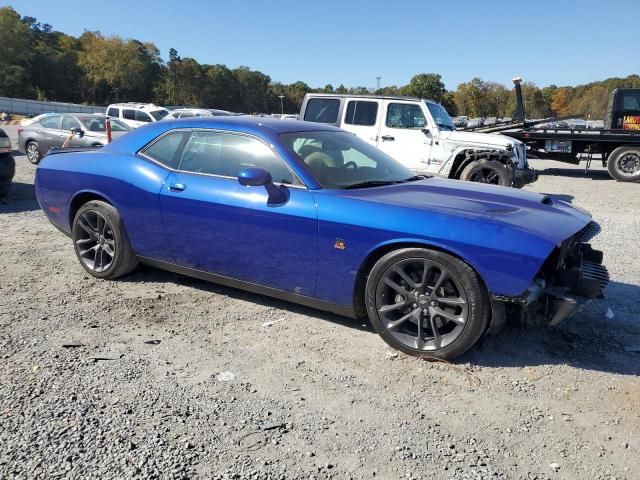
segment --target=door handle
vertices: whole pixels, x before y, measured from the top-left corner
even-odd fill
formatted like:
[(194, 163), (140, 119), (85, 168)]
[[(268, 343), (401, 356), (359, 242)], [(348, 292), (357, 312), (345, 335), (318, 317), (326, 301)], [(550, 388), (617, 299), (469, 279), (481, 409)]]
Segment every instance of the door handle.
[(395, 137), (388, 135), (381, 136), (381, 138), (384, 141), (394, 141), (395, 139)]
[(169, 190), (173, 192), (180, 192), (185, 190), (186, 186), (185, 184), (179, 183), (174, 183), (169, 185)]

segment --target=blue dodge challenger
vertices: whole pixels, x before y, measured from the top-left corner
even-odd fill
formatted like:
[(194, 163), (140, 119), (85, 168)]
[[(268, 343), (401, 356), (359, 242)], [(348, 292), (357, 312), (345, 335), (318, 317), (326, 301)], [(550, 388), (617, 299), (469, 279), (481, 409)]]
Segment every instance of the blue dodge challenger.
[(468, 350), (484, 333), (497, 331), (508, 317), (553, 324), (575, 313), (586, 300), (600, 296), (609, 279), (600, 253), (586, 243), (599, 229), (587, 212), (548, 196), (502, 187), (418, 176), (368, 143), (337, 128), (312, 123), (244, 117), (217, 117), (153, 123), (138, 129), (100, 149), (76, 151), (58, 150), (44, 157), (36, 172), (36, 191), (39, 204), (51, 222), (72, 238), (77, 258), (86, 271), (97, 278), (112, 279), (130, 273), (141, 263), (352, 317), (367, 316), (385, 342), (409, 354), (450, 359)]

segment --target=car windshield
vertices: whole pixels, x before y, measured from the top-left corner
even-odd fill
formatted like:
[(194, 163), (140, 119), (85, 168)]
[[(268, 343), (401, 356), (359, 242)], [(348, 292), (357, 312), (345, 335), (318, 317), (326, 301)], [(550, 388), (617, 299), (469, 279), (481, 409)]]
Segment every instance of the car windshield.
[(149, 112), (153, 117), (156, 121), (160, 120), (166, 116), (169, 112), (168, 110), (160, 109), (162, 110), (157, 110)]
[(455, 130), (455, 126), (451, 118), (445, 108), (438, 104), (430, 102), (426, 102), (428, 108), (437, 126), (442, 128), (451, 130)]
[[(95, 132), (104, 133), (106, 130), (105, 117), (87, 117), (83, 118), (78, 118), (86, 129), (91, 132)], [(120, 121), (115, 119), (110, 119), (112, 132), (127, 132), (131, 129), (127, 125)]]
[(280, 138), (286, 147), (301, 161), (324, 188), (336, 189), (363, 188), (412, 181), (424, 178), (416, 176), (407, 168), (378, 149), (350, 133), (337, 131), (315, 131), (311, 132), (297, 132), (280, 134)]

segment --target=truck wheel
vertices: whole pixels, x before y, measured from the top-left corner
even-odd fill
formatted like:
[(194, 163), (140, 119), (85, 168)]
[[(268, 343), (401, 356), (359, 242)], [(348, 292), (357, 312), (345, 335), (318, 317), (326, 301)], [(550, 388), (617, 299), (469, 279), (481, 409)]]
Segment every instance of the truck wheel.
[(482, 159), (472, 162), (464, 168), (460, 176), (460, 180), (496, 185), (505, 186), (511, 186), (512, 182), (512, 175), (510, 169), (498, 161), (485, 159)]
[(610, 175), (618, 181), (625, 182), (636, 182), (640, 181), (640, 147), (620, 147), (611, 153), (607, 161), (607, 168)]

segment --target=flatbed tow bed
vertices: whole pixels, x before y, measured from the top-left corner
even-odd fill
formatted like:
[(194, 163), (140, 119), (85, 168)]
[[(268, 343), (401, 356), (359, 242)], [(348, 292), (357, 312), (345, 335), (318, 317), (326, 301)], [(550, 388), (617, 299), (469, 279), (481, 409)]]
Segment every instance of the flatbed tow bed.
[[(586, 170), (590, 167), (594, 154), (599, 154), (603, 166), (607, 167), (610, 175), (618, 181), (629, 182), (640, 182), (640, 89), (618, 89), (611, 92), (607, 117), (608, 126), (618, 126), (622, 128), (593, 129), (535, 128), (549, 122), (575, 117), (570, 116), (566, 117), (533, 121), (525, 120), (524, 109), (520, 85), (521, 79), (515, 77), (516, 106), (515, 121), (503, 122), (484, 127), (477, 127), (467, 130), (488, 133), (499, 133), (520, 140), (526, 144), (531, 154), (578, 165), (582, 159), (587, 159)], [(637, 109), (619, 111), (615, 106), (622, 103), (622, 96), (630, 92), (637, 103)]]

